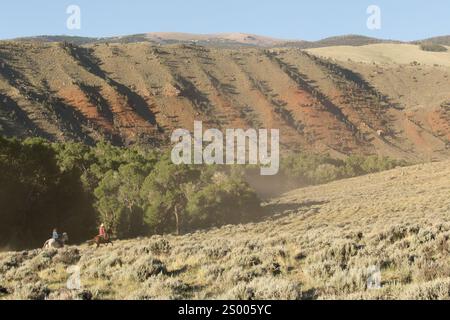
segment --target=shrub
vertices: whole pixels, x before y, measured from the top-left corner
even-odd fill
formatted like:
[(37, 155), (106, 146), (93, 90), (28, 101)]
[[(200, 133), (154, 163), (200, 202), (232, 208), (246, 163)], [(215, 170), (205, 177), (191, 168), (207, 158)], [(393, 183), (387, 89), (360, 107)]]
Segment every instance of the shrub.
[(411, 285), (405, 290), (401, 294), (400, 298), (406, 300), (446, 300), (450, 299), (450, 280), (446, 279), (438, 279), (428, 283)]
[(42, 282), (37, 282), (35, 283), (26, 283), (21, 286), (15, 290), (14, 294), (14, 298), (21, 300), (45, 300), (50, 293), (50, 291), (47, 286), (41, 283)]
[(149, 246), (150, 250), (152, 253), (157, 255), (164, 254), (169, 254), (171, 250), (171, 248), (170, 244), (166, 239), (162, 238), (158, 238), (151, 242)]
[(338, 293), (349, 293), (357, 291), (362, 291), (366, 290), (367, 282), (369, 276), (365, 269), (359, 268), (353, 268), (355, 269), (344, 270), (336, 272), (331, 278), (327, 280), (327, 285)]
[(153, 276), (155, 276), (161, 274), (167, 274), (167, 270), (165, 264), (160, 261), (161, 260), (151, 258), (147, 258), (142, 261), (143, 262), (137, 263), (137, 264), (135, 272), (135, 275), (138, 281), (144, 281)]
[(81, 257), (78, 249), (72, 248), (68, 248), (58, 252), (58, 254), (53, 257), (53, 261), (57, 263), (62, 263), (66, 265), (73, 265), (77, 263), (80, 259)]
[(302, 298), (302, 292), (299, 284), (285, 279), (281, 279), (269, 276), (264, 277), (260, 277), (253, 280), (249, 283), (239, 283), (225, 294), (224, 299), (235, 300), (298, 300)]
[(7, 287), (7, 286), (3, 284), (3, 282), (0, 277), (0, 298), (2, 295), (6, 295), (10, 293), (10, 291)]
[(62, 289), (60, 290), (51, 292), (47, 298), (45, 299), (52, 300), (81, 300), (85, 301), (92, 300), (93, 298), (93, 293), (88, 290), (74, 290)]
[(160, 275), (150, 277), (138, 290), (127, 297), (128, 299), (137, 300), (149, 300), (153, 299), (164, 300), (179, 300), (189, 298), (192, 292), (193, 288), (189, 285), (177, 279), (164, 277)]

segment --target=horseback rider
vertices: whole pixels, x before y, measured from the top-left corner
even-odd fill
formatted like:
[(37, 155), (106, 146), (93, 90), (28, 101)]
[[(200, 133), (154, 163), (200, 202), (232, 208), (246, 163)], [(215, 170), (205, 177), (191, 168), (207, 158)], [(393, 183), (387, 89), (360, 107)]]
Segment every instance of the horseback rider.
[(108, 240), (109, 236), (108, 235), (105, 227), (103, 223), (100, 225), (99, 232), (99, 236), (103, 238), (104, 240)]
[(91, 245), (96, 244), (97, 248), (104, 244), (108, 245), (109, 244), (113, 245), (112, 240), (111, 242), (110, 237), (104, 224), (102, 223), (99, 228), (99, 230), (98, 235), (94, 237), (95, 238), (86, 242)]
[(52, 239), (54, 239), (59, 245), (63, 246), (63, 242), (62, 241), (61, 236), (58, 232), (57, 228), (54, 228), (52, 234)]

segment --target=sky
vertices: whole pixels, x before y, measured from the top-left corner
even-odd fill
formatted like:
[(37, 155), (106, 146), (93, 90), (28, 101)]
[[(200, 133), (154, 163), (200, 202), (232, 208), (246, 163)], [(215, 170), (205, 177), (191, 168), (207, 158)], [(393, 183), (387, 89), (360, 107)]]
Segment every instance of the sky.
[[(102, 37), (152, 32), (220, 33), (225, 32), (239, 32), (270, 36), (283, 39), (316, 40), (331, 36), (350, 34), (358, 34), (381, 38), (407, 41), (423, 39), (434, 36), (450, 34), (450, 0), (312, 0), (308, 1), (298, 0), (166, 0), (162, 1), (146, 0), (43, 0), (36, 1), (20, 0), (3, 0), (0, 9), (0, 39), (40, 35), (68, 35)], [(70, 15), (66, 11), (70, 5), (77, 5), (80, 9), (80, 29), (68, 30), (66, 22)], [(380, 29), (369, 29), (366, 24), (369, 17), (366, 10), (371, 4), (380, 7)]]

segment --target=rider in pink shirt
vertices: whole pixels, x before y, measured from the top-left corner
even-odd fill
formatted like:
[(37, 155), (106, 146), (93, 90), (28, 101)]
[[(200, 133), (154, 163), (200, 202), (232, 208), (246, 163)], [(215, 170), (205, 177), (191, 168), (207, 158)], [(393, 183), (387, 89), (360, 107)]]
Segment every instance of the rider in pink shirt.
[(100, 236), (106, 240), (108, 238), (107, 234), (106, 229), (103, 223), (100, 225), (99, 232), (99, 236)]

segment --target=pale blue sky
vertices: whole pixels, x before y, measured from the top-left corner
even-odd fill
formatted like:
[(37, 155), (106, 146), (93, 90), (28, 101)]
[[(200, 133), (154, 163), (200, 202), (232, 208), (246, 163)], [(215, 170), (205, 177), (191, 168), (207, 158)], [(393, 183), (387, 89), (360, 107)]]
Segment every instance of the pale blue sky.
[[(42, 0), (36, 1), (14, 0), (3, 0), (0, 9), (0, 39), (37, 35), (51, 35), (108, 36), (123, 35), (156, 31), (171, 31), (197, 33), (242, 32), (291, 39), (315, 40), (330, 36), (348, 34), (356, 34), (401, 40), (415, 40), (433, 36), (450, 34), (450, 0), (312, 0), (308, 1), (298, 0), (178, 0), (155, 1), (151, 0)], [(66, 8), (72, 4), (79, 5), (81, 9), (81, 30), (70, 31), (66, 27)], [(382, 15), (382, 30), (369, 30), (366, 26), (367, 15), (366, 9), (371, 4), (380, 6)]]

